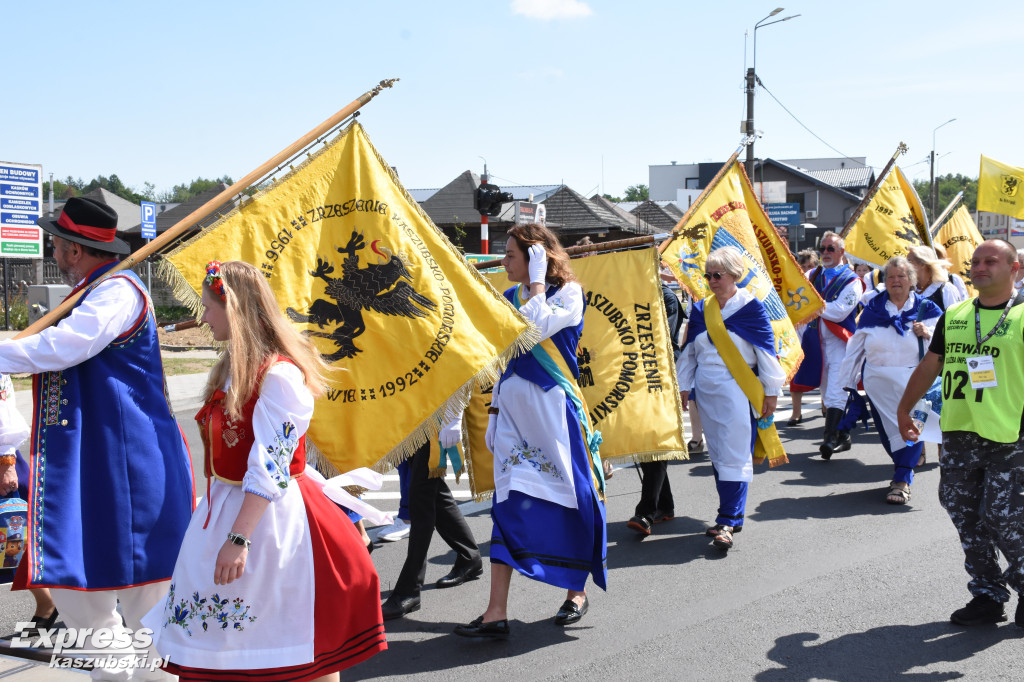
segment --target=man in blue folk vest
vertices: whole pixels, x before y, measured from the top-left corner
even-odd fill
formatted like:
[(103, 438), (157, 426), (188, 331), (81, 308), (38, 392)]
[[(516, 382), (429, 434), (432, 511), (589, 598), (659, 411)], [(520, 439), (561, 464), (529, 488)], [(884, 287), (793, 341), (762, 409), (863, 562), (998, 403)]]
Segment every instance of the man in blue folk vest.
[[(57, 221), (41, 218), (37, 224), (52, 235), (56, 261), (67, 282), (84, 293), (70, 313), (56, 325), (30, 337), (0, 343), (0, 372), (33, 373), (34, 416), (30, 454), (30, 490), (26, 553), (15, 579), (15, 588), (49, 587), (62, 619), (68, 627), (121, 630), (118, 600), (128, 628), (138, 630), (140, 618), (164, 596), (194, 504), (193, 484), (188, 452), (167, 400), (153, 308), (144, 284), (128, 269), (98, 282), (129, 249), (116, 235), (117, 213), (102, 203), (83, 198), (71, 198)], [(114, 667), (94, 670), (93, 679), (118, 680), (160, 679), (165, 673)]]
[(805, 358), (791, 384), (791, 391), (804, 393), (820, 386), (826, 421), (822, 443), (819, 449), (822, 458), (828, 460), (834, 453), (849, 450), (851, 443), (849, 432), (839, 430), (848, 396), (844, 389), (840, 370), (846, 355), (846, 345), (856, 328), (857, 306), (865, 289), (863, 283), (848, 264), (844, 263), (845, 245), (841, 236), (831, 231), (822, 234), (820, 245), (820, 266), (806, 274), (826, 303), (821, 315), (810, 323), (804, 333), (802, 342)]

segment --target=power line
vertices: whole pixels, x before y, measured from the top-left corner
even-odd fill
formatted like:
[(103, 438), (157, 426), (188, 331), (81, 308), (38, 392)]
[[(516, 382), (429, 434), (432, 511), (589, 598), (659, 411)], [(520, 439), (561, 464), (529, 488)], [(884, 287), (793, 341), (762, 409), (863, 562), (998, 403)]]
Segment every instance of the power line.
[(772, 92), (765, 87), (759, 76), (755, 76), (757, 84), (787, 113), (801, 126), (814, 137), (824, 144), (825, 146), (839, 154), (841, 157), (865, 167), (875, 168), (849, 156), (831, 145), (815, 133), (784, 105), (778, 99)]

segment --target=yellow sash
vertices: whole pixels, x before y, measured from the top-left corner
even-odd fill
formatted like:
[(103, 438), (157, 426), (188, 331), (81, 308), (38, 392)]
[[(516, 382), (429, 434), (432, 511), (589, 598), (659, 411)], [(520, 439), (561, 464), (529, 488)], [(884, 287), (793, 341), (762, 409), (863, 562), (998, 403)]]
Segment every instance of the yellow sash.
[[(756, 413), (760, 414), (765, 397), (763, 388), (753, 371), (746, 363), (726, 329), (717, 300), (713, 295), (705, 300), (704, 311), (705, 322), (708, 334), (733, 377), (754, 408)], [(774, 422), (766, 428), (758, 427), (753, 459), (755, 464), (760, 464), (767, 457), (770, 468), (789, 462), (780, 440)]]

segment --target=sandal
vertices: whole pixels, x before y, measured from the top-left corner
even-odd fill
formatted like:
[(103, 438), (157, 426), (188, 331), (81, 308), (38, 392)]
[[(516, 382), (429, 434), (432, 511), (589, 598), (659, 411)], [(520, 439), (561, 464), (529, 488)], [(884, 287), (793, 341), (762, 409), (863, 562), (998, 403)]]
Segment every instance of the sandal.
[(723, 526), (714, 539), (712, 544), (718, 548), (727, 551), (733, 547), (733, 540), (732, 529), (726, 526)]
[[(709, 527), (705, 530), (705, 536), (714, 538), (718, 536), (723, 530), (729, 527), (722, 524), (716, 524), (716, 525)], [(742, 531), (743, 525), (732, 527), (731, 532), (735, 534)]]
[(911, 492), (909, 487), (905, 488), (894, 484), (890, 486), (890, 487), (885, 500), (888, 504), (897, 505), (905, 505), (911, 498)]
[(607, 460), (603, 460), (602, 463), (603, 471), (605, 480), (608, 480), (613, 477), (613, 467), (611, 463)]
[(702, 454), (704, 451), (704, 445), (703, 438), (697, 440), (692, 440), (687, 443), (687, 448), (688, 454), (692, 455), (697, 454)]

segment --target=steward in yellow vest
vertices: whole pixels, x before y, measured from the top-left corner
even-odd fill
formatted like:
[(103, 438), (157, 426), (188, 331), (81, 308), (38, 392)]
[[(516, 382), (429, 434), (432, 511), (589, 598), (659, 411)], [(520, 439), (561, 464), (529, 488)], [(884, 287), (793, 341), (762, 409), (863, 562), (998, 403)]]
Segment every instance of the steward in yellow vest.
[[(941, 418), (943, 437), (939, 499), (957, 530), (965, 556), (972, 601), (949, 616), (953, 623), (966, 626), (1006, 621), (1004, 605), (1010, 598), (1009, 587), (1021, 595), (1024, 590), (1024, 506), (1019, 503), (1024, 470), (1024, 298), (1013, 287), (1019, 266), (1014, 246), (1004, 240), (996, 239), (980, 243), (972, 257), (970, 277), (979, 297), (949, 307), (937, 325), (928, 351), (912, 375), (896, 412), (902, 437), (914, 441), (920, 432), (910, 419), (910, 410), (942, 372), (943, 399)], [(1014, 623), (1024, 628), (1024, 600), (1018, 599)], [(1001, 551), (1009, 565), (1004, 573), (998, 561)]]

